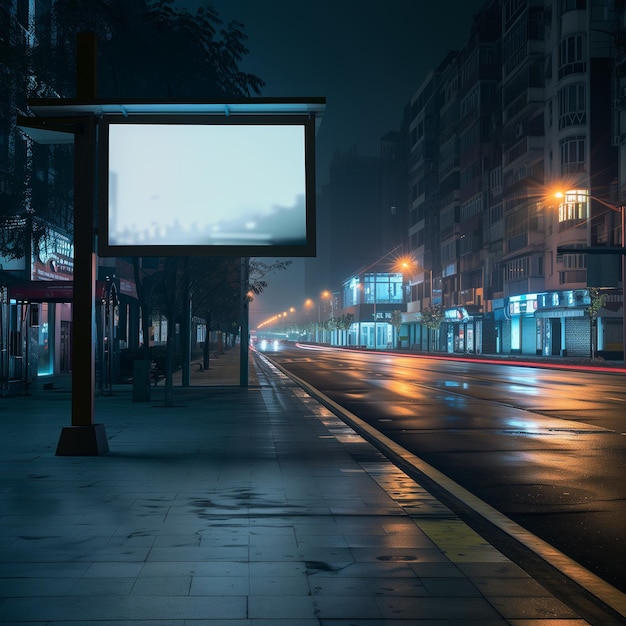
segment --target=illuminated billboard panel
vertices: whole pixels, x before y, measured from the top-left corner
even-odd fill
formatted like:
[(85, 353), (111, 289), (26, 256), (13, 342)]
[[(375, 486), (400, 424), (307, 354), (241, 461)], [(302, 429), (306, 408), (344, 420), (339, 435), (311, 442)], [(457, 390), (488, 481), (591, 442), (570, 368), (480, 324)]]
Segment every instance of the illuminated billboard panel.
[(315, 256), (314, 123), (308, 116), (245, 116), (234, 118), (156, 118), (147, 116), (105, 119), (99, 125), (100, 160), (99, 253), (103, 256), (229, 255), (238, 256)]

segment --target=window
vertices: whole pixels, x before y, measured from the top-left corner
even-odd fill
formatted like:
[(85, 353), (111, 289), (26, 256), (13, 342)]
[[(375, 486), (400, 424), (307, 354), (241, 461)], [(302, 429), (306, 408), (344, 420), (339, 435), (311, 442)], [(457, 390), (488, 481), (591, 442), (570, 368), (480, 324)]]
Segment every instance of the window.
[(563, 269), (577, 269), (586, 268), (586, 254), (563, 254), (562, 258)]
[(470, 254), (477, 249), (477, 240), (478, 238), (474, 235), (470, 235), (464, 237), (459, 240), (459, 255), (461, 256)]
[(503, 218), (503, 209), (502, 204), (494, 205), (490, 210), (490, 224), (494, 224), (500, 222)]
[(501, 189), (502, 183), (502, 167), (498, 167), (490, 171), (490, 187), (492, 191), (497, 191)]
[(580, 34), (567, 37), (562, 40), (559, 47), (559, 79), (564, 77), (573, 73), (583, 73), (586, 71), (585, 54), (585, 42), (584, 35)]
[(507, 239), (512, 239), (527, 232), (528, 228), (528, 211), (526, 207), (520, 207), (514, 212), (509, 213), (505, 218), (506, 224), (505, 226)]
[(561, 173), (565, 174), (573, 172), (580, 172), (585, 170), (585, 136), (573, 136), (560, 140), (561, 168)]
[(441, 245), (441, 258), (442, 262), (451, 262), (456, 260), (457, 256), (457, 248), (458, 248), (456, 240)]
[(478, 110), (479, 101), (479, 97), (480, 93), (478, 84), (468, 92), (469, 93), (462, 98), (460, 106), (460, 112), (461, 118), (470, 113), (474, 112)]
[[(464, 84), (471, 79), (474, 74), (478, 71), (480, 65), (479, 58), (480, 51), (477, 50), (472, 51), (463, 64), (461, 68), (461, 83)], [(465, 113), (469, 112), (467, 109)]]
[(562, 271), (558, 272), (559, 278), (559, 284), (562, 285), (578, 283), (586, 283), (586, 270), (580, 269), (576, 270)]
[(561, 15), (569, 11), (576, 10), (586, 10), (587, 0), (560, 0), (559, 5), (559, 12)]
[(520, 15), (526, 7), (526, 3), (525, 0), (507, 0), (504, 4), (504, 18), (507, 29), (510, 23)]
[(511, 73), (515, 67), (526, 59), (526, 46), (528, 38), (528, 26), (527, 19), (518, 19), (517, 21), (511, 22), (503, 36), (502, 43), (502, 57), (504, 69), (507, 75)]
[(563, 230), (570, 227), (574, 223), (587, 219), (589, 216), (589, 196), (586, 190), (572, 190), (565, 192), (563, 201), (559, 206), (558, 210), (559, 230)]
[(472, 163), (462, 170), (460, 178), (460, 183), (462, 187), (468, 186), (477, 179), (481, 178), (482, 172), (482, 160), (479, 158), (473, 161)]
[(460, 136), (459, 145), (459, 149), (461, 153), (465, 152), (469, 149), (476, 147), (480, 141), (480, 125), (476, 123)]
[(481, 192), (472, 198), (461, 205), (461, 209), (460, 216), (461, 221), (465, 221), (469, 219), (473, 216), (481, 212), (483, 207), (483, 196)]
[(511, 281), (527, 277), (529, 273), (530, 260), (528, 256), (520, 259), (517, 259), (507, 262), (506, 267), (506, 280)]
[(451, 227), (458, 222), (458, 214), (457, 207), (452, 206), (446, 208), (441, 212), (440, 217), (440, 228), (443, 229)]
[(401, 303), (403, 300), (403, 277), (401, 273), (368, 273), (364, 275), (363, 290), (363, 302), (370, 304), (377, 303)]
[(559, 111), (559, 130), (574, 125), (584, 125), (586, 122), (586, 109), (585, 84), (572, 84), (560, 90), (558, 95)]

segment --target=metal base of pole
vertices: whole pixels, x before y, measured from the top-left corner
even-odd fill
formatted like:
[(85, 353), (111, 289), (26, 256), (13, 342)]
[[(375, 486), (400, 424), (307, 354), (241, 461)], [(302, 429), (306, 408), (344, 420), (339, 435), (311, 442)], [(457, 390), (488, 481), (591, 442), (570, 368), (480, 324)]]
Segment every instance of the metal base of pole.
[(107, 454), (109, 450), (108, 440), (106, 434), (104, 424), (91, 424), (93, 425), (63, 427), (56, 451), (56, 456), (97, 456)]

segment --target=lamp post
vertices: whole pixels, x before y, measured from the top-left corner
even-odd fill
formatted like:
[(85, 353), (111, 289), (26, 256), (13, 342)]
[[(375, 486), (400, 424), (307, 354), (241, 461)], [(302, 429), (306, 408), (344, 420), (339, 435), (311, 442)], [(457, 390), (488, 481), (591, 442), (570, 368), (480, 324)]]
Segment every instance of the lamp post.
[[(320, 295), (321, 300), (329, 299), (331, 314), (330, 319), (334, 319), (334, 309), (333, 296), (331, 292), (325, 289)], [(332, 332), (329, 328), (329, 343), (332, 344)]]
[[(311, 298), (307, 298), (304, 303), (304, 307), (306, 319), (306, 323), (308, 327), (310, 323), (309, 320), (310, 320), (309, 313), (310, 309), (314, 306), (314, 302)], [(310, 332), (310, 328), (307, 328), (307, 336), (308, 338), (311, 333)], [(311, 340), (310, 337), (309, 340)], [(316, 328), (317, 330), (317, 325)]]
[[(592, 199), (611, 210), (620, 213), (621, 243), (621, 252), (619, 253), (621, 257), (622, 283), (622, 309), (623, 313), (622, 320), (622, 343), (623, 359), (626, 364), (626, 248), (625, 225), (625, 204), (616, 206), (600, 198), (586, 193), (587, 199)], [(555, 197), (560, 199), (564, 198), (564, 193), (559, 191), (554, 194)]]
[(428, 270), (424, 268), (420, 268), (422, 272), (428, 272), (429, 276), (429, 282), (430, 292), (429, 290), (430, 303), (432, 306), (434, 298), (433, 291), (433, 274), (432, 270)]

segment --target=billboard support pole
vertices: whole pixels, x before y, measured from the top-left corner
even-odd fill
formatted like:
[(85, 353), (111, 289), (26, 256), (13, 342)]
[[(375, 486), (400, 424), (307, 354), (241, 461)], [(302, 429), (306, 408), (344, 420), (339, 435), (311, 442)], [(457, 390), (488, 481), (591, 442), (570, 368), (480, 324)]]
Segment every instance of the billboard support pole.
[[(105, 454), (109, 451), (108, 442), (103, 424), (94, 424), (95, 384), (95, 302), (96, 259), (94, 235), (96, 184), (96, 161), (97, 127), (95, 115), (88, 115), (83, 118), (74, 137), (74, 249), (72, 331), (72, 393), (71, 426), (62, 429), (56, 452), (57, 456), (91, 456)], [(82, 100), (94, 100), (96, 96), (96, 70), (97, 41), (94, 33), (79, 33), (77, 40), (77, 97)]]

